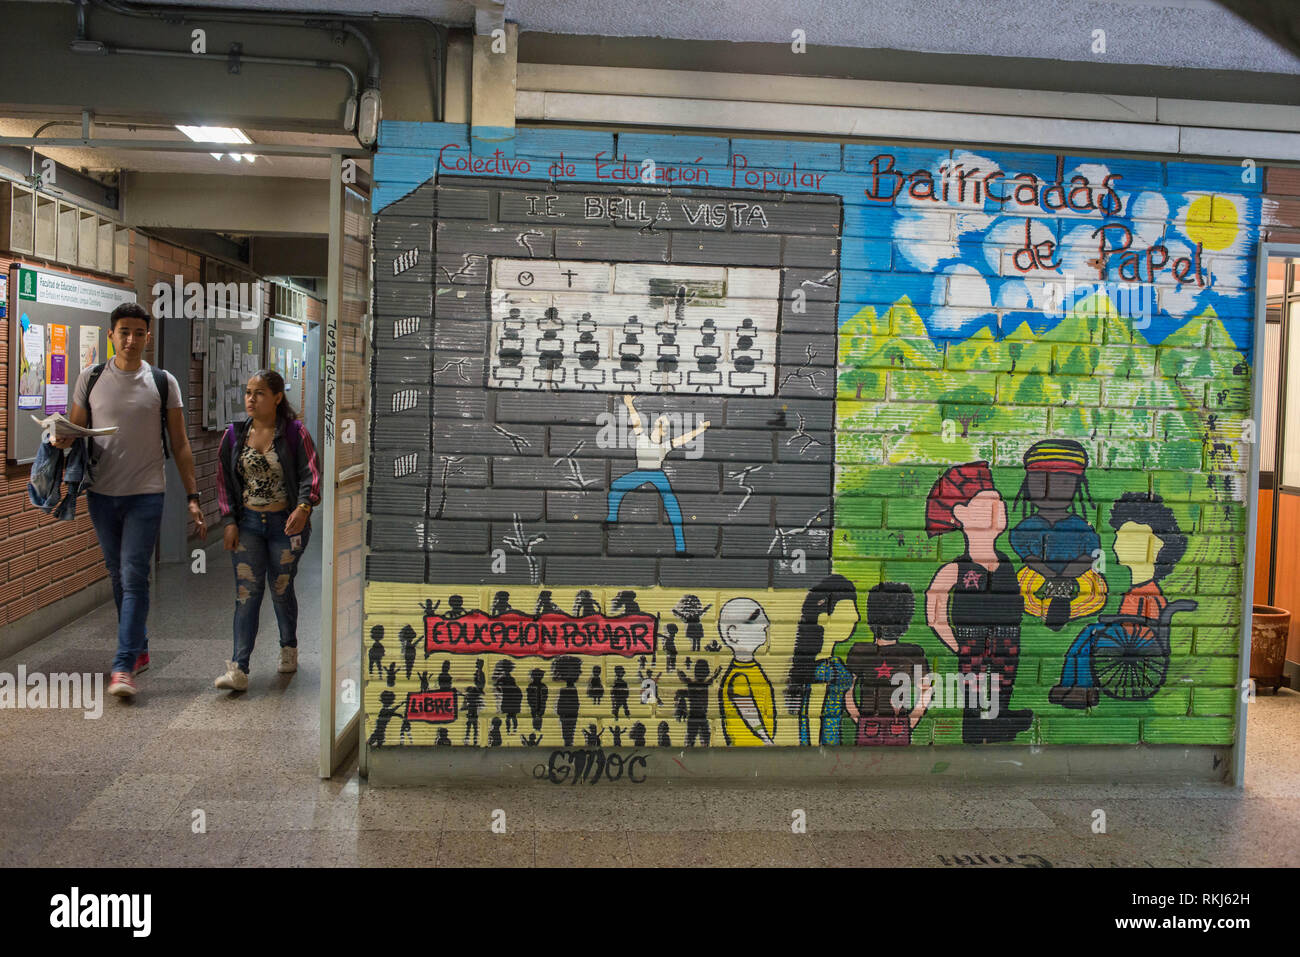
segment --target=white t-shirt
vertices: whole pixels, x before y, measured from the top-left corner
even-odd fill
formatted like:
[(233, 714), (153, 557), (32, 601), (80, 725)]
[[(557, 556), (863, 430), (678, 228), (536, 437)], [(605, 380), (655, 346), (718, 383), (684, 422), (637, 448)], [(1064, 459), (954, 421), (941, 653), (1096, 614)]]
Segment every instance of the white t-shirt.
[[(123, 372), (113, 359), (109, 359), (90, 396), (91, 425), (96, 428), (118, 425), (119, 431), (113, 435), (95, 437), (93, 441), (98, 458), (94, 473), (93, 492), (117, 496), (166, 492), (165, 463), (160, 434), (160, 399), (149, 363), (143, 362), (135, 372)], [(84, 369), (78, 378), (73, 399), (73, 404), (86, 408), (90, 374)], [(177, 380), (169, 371), (166, 375), (169, 388), (168, 408), (183, 408), (183, 401)]]
[(637, 466), (638, 470), (661, 470), (665, 459), (672, 449), (671, 442), (666, 440), (657, 443), (652, 440), (648, 431), (643, 431), (635, 435), (636, 443), (635, 447)]

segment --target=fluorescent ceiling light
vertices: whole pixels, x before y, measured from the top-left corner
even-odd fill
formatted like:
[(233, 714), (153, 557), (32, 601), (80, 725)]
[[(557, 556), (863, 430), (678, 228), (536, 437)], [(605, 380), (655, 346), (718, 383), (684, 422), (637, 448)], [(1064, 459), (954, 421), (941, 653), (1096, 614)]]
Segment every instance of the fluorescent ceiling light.
[[(236, 128), (211, 126), (196, 126), (178, 125), (175, 127), (192, 140), (199, 143), (252, 144), (251, 140), (243, 131)], [(256, 156), (247, 152), (242, 154), (213, 152), (210, 155), (219, 160), (226, 154), (237, 162), (244, 160), (254, 163)]]

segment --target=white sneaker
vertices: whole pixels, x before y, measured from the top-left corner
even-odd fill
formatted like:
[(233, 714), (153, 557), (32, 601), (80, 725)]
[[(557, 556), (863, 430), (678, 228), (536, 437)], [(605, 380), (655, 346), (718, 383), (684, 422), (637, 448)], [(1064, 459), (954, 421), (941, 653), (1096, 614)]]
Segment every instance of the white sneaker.
[(242, 671), (236, 663), (232, 661), (227, 663), (227, 671), (216, 679), (214, 683), (216, 688), (225, 690), (244, 691), (248, 689), (248, 675)]
[(284, 674), (297, 672), (298, 667), (297, 659), (299, 650), (295, 647), (281, 647), (280, 652), (280, 660), (278, 668), (278, 672)]

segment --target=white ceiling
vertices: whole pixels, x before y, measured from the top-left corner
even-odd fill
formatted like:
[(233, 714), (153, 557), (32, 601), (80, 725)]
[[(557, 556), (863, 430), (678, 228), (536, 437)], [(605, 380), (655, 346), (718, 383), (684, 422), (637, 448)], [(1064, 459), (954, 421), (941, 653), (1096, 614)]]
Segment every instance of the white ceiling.
[[(257, 143), (356, 148), (358, 142), (350, 135), (323, 134), (243, 129), (254, 144), (239, 147), (239, 151), (251, 153), (259, 157), (253, 162), (236, 162), (227, 157), (217, 160), (206, 152), (189, 153), (130, 149), (79, 148), (39, 148), (39, 152), (70, 168), (83, 169), (92, 174), (127, 169), (135, 171), (324, 179), (329, 175), (329, 158), (257, 155)], [(94, 126), (91, 138), (102, 139), (191, 142), (184, 134), (172, 127), (142, 126), (133, 130), (117, 126)], [(0, 136), (29, 137), (51, 117), (0, 118)], [(69, 119), (71, 125), (52, 127), (42, 133), (41, 138), (80, 138), (80, 122)]]

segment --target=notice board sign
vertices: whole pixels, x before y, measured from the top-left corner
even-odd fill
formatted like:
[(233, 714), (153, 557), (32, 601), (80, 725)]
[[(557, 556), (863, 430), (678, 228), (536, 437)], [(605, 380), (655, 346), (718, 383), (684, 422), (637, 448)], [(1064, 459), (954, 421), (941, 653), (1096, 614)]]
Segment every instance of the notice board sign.
[(7, 458), (20, 464), (34, 461), (42, 429), (31, 419), (56, 412), (68, 413), (79, 375), (87, 368), (110, 358), (109, 315), (120, 304), (137, 301), (133, 287), (83, 279), (69, 274), (15, 263), (10, 269), (8, 322), (9, 332), (9, 424)]

